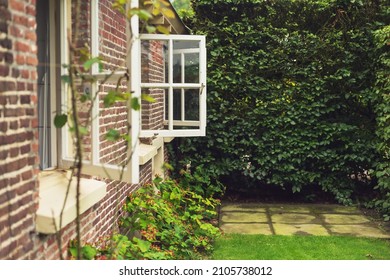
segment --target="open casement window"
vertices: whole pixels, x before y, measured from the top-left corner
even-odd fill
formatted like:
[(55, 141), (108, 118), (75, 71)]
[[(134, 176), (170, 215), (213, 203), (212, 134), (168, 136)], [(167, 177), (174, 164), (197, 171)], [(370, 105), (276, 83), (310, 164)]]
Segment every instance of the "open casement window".
[[(90, 96), (92, 100), (78, 105), (80, 124), (92, 115), (92, 120), (87, 128), (88, 133), (83, 139), (83, 174), (116, 180), (120, 180), (129, 183), (138, 183), (139, 179), (138, 139), (139, 135), (139, 111), (131, 110), (127, 101), (117, 102), (108, 108), (104, 103), (105, 97), (119, 85), (118, 90), (122, 92), (132, 92), (132, 97), (140, 96), (140, 91), (135, 85), (139, 79), (138, 68), (132, 65), (138, 65), (139, 50), (137, 45), (130, 46), (128, 24), (125, 19), (118, 25), (122, 28), (117, 31), (120, 36), (119, 40), (122, 47), (114, 56), (116, 60), (108, 60), (105, 54), (109, 52), (105, 48), (109, 39), (105, 37), (106, 32), (101, 32), (105, 24), (99, 21), (101, 5), (106, 4), (96, 0), (90, 0), (90, 13), (85, 13), (86, 21), (90, 20), (90, 29), (85, 31), (92, 36), (81, 39), (82, 43), (89, 45), (92, 57), (103, 57), (103, 64), (94, 63), (89, 74), (94, 80), (84, 83), (78, 81), (77, 87), (78, 91)], [(62, 130), (61, 157), (61, 167), (68, 168), (74, 166), (74, 148), (72, 135), (69, 131), (69, 127), (65, 126)], [(65, 1), (68, 5), (64, 8), (61, 41), (61, 46), (68, 46), (68, 33), (71, 25), (72, 17), (70, 1)], [(62, 80), (62, 108), (70, 108), (70, 86)], [(105, 136), (112, 130), (130, 136), (130, 141), (121, 140), (111, 141)], [(63, 48), (61, 54), (62, 64), (69, 64), (69, 54), (67, 48)], [(64, 66), (61, 75), (68, 76), (68, 69)], [(138, 28), (138, 20), (132, 19), (133, 28)], [(128, 79), (127, 68), (131, 74)], [(92, 111), (87, 110), (92, 104)]]
[(141, 61), (140, 70), (141, 76), (140, 89), (142, 94), (153, 97), (154, 101), (142, 101), (141, 110), (141, 137), (150, 137), (154, 136), (167, 137), (205, 136), (206, 126), (206, 56), (205, 37), (197, 35), (163, 35), (141, 34), (139, 42)]

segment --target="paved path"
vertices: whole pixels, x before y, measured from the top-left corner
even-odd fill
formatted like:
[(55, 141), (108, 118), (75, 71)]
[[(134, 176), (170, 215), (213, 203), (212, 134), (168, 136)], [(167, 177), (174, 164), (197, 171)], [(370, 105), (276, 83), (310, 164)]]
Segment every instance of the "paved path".
[(226, 203), (221, 206), (220, 217), (220, 227), (226, 233), (260, 234), (271, 235), (321, 235), (325, 236), (330, 235), (346, 235), (370, 237), (381, 238), (390, 238), (390, 234), (382, 230), (372, 221), (361, 213), (361, 211), (354, 207), (346, 207), (338, 205), (316, 204), (275, 204), (253, 203)]

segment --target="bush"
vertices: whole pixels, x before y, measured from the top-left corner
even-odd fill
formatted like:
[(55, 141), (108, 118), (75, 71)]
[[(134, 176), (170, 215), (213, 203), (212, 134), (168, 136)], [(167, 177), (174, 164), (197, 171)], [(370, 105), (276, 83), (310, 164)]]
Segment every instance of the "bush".
[[(83, 259), (128, 259), (132, 260), (141, 259), (166, 260), (173, 259), (202, 259), (212, 251), (214, 239), (220, 234), (217, 224), (217, 207), (220, 201), (210, 197), (202, 196), (184, 187), (180, 183), (169, 179), (164, 181), (157, 177), (153, 183), (142, 187), (136, 192), (129, 195), (123, 209), (125, 214), (120, 220), (120, 232), (110, 237), (102, 238), (94, 245), (86, 244), (82, 249)], [(185, 181), (196, 182), (190, 175), (186, 174)], [(76, 246), (71, 246), (70, 251), (74, 256)]]
[(176, 139), (175, 148), (179, 166), (191, 160), (193, 166), (203, 165), (208, 175), (231, 183), (230, 188), (241, 188), (245, 186), (267, 185), (271, 188), (276, 186), (294, 192), (320, 187), (324, 191), (331, 193), (341, 203), (350, 204), (361, 191), (371, 191), (376, 182), (374, 176), (366, 176), (380, 158), (377, 148), (375, 101), (378, 93), (373, 89), (376, 82), (377, 53), (374, 49), (374, 31), (382, 27), (389, 19), (387, 1), (365, 1), (281, 0), (277, 1), (247, 0), (201, 0), (192, 2), (196, 14), (191, 27), (198, 33), (206, 34), (208, 39), (208, 115), (207, 138)]

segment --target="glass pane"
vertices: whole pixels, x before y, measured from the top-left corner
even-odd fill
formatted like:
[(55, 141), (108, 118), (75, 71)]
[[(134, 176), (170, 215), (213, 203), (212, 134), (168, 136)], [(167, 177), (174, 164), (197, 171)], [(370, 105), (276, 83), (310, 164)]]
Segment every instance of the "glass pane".
[(168, 89), (153, 88), (149, 89), (149, 88), (142, 88), (142, 94), (146, 94), (153, 98), (154, 102), (143, 100), (141, 102), (141, 126), (142, 130), (156, 130), (164, 128), (164, 110), (167, 118), (168, 106)]
[(185, 54), (185, 83), (199, 83), (199, 53), (191, 53), (189, 54)]
[(173, 83), (199, 83), (199, 41), (189, 41), (177, 40), (173, 42), (174, 69), (174, 76)]
[(185, 90), (185, 120), (198, 121), (199, 119), (199, 89), (189, 89)]
[(182, 83), (183, 81), (182, 74), (182, 55), (180, 54), (174, 54), (173, 57), (173, 82), (176, 83)]
[[(115, 137), (107, 137), (114, 132), (118, 133), (121, 135), (129, 134), (128, 123), (128, 109), (125, 101), (117, 101), (114, 105), (107, 107), (105, 106), (103, 101), (109, 91), (116, 89), (116, 84), (110, 84), (106, 83), (103, 88), (103, 92), (99, 93), (99, 139), (93, 139), (95, 140), (99, 140), (99, 163), (117, 165), (123, 165), (127, 159), (127, 155), (128, 143), (121, 137), (115, 141)], [(127, 90), (125, 82), (118, 90), (124, 92)]]
[(168, 82), (168, 42), (161, 40), (142, 40), (141, 43), (141, 83), (164, 83)]
[(173, 120), (182, 120), (182, 92), (184, 92), (184, 90), (180, 89), (174, 89), (173, 92)]

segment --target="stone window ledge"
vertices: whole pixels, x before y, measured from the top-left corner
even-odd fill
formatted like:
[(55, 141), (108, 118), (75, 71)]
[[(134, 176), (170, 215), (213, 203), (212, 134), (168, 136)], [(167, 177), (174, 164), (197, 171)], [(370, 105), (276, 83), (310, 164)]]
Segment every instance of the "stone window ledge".
[[(73, 178), (70, 186), (68, 195), (62, 215), (62, 224), (60, 228), (60, 217), (66, 195), (69, 180), (68, 180), (70, 172), (58, 170), (52, 171), (42, 171), (39, 175), (39, 182), (40, 186), (39, 197), (39, 207), (36, 214), (36, 228), (37, 232), (45, 234), (52, 234), (64, 227), (76, 219), (76, 178)], [(106, 184), (107, 183), (91, 179), (82, 178), (80, 188), (80, 213), (85, 212), (95, 204), (105, 197), (106, 193)]]

